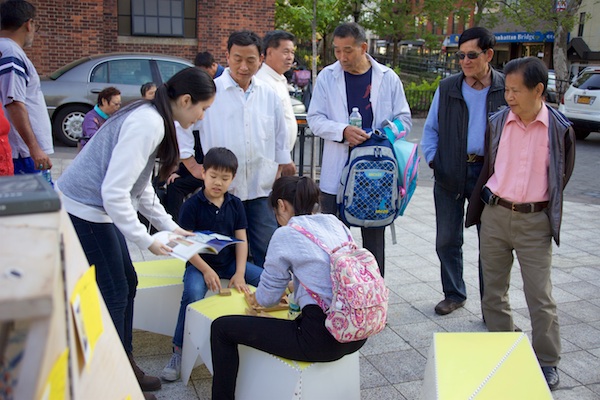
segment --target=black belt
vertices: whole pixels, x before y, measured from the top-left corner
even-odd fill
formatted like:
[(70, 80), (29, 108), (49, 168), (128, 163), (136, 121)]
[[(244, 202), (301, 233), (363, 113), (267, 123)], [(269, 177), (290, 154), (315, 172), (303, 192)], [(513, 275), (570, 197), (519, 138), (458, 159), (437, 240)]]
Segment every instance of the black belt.
[(547, 201), (542, 202), (522, 203), (514, 203), (499, 197), (492, 193), (490, 189), (484, 186), (481, 193), (481, 200), (486, 204), (491, 206), (495, 205), (499, 205), (515, 212), (524, 213), (528, 213), (539, 212), (543, 210), (548, 206), (549, 202)]
[(476, 154), (468, 154), (467, 157), (467, 163), (481, 163), (484, 161), (484, 157)]

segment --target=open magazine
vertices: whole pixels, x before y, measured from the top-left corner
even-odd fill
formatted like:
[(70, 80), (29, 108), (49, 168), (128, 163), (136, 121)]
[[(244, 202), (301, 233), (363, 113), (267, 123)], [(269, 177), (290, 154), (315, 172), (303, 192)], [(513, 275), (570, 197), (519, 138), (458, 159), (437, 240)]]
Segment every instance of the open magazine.
[(224, 235), (208, 231), (194, 232), (194, 236), (184, 236), (167, 231), (162, 231), (154, 234), (153, 237), (157, 240), (165, 244), (173, 250), (170, 254), (174, 257), (187, 261), (195, 254), (218, 254), (224, 247), (237, 243), (242, 242), (241, 240)]

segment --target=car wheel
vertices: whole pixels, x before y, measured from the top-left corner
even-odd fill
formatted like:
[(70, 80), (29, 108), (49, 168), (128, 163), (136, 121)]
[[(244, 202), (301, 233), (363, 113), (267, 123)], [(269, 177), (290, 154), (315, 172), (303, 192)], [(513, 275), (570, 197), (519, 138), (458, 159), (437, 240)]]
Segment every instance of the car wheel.
[(73, 105), (62, 108), (56, 115), (53, 122), (53, 129), (54, 135), (59, 141), (68, 146), (73, 147), (77, 146), (78, 141), (82, 134), (82, 125), (85, 115), (91, 108), (91, 107), (81, 104), (79, 105)]
[(580, 128), (574, 128), (576, 139), (580, 140), (584, 140), (585, 139), (589, 136), (591, 132), (588, 130)]

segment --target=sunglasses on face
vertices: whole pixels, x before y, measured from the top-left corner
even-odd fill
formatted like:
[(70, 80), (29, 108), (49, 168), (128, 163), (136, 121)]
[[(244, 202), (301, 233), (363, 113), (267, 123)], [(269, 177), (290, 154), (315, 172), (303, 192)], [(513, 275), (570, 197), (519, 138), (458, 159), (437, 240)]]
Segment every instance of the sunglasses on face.
[(486, 52), (486, 50), (484, 50), (480, 52), (474, 52), (474, 51), (466, 53), (461, 51), (458, 51), (455, 55), (458, 59), (463, 60), (464, 60), (466, 56), (468, 59), (473, 60), (477, 59), (480, 55)]

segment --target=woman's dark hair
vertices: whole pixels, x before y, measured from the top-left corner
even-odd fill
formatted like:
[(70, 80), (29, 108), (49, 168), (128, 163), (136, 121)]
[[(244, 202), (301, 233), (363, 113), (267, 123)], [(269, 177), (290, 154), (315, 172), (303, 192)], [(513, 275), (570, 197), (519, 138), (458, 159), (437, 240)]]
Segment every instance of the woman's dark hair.
[(295, 176), (286, 176), (278, 179), (274, 182), (272, 191), (269, 197), (272, 208), (276, 208), (278, 199), (286, 200), (294, 206), (294, 212), (296, 216), (314, 214), (315, 206), (319, 204), (320, 191), (316, 183), (310, 178), (305, 176), (301, 177)]
[[(168, 82), (158, 87), (156, 93), (155, 97), (151, 102), (155, 107), (164, 120), (165, 134), (164, 138), (158, 148), (157, 155), (160, 161), (159, 177), (165, 180), (179, 161), (179, 152), (172, 110), (170, 102), (176, 100), (181, 96), (188, 94), (191, 98), (192, 104), (196, 104), (201, 101), (207, 101), (216, 95), (216, 87), (212, 78), (204, 71), (198, 68), (190, 67), (180, 71), (170, 78)], [(144, 104), (144, 100), (137, 103)]]
[(212, 168), (213, 169), (225, 171), (230, 172), (234, 175), (236, 174), (238, 167), (238, 162), (237, 158), (234, 153), (230, 150), (226, 148), (222, 147), (214, 147), (209, 150), (205, 155), (203, 161), (203, 166), (205, 171)]
[(157, 86), (156, 83), (152, 82), (147, 82), (142, 85), (140, 89), (141, 95), (143, 97), (145, 97), (146, 93), (152, 88)]
[(546, 65), (539, 59), (535, 57), (524, 57), (522, 58), (514, 59), (507, 63), (504, 68), (503, 71), (505, 75), (521, 73), (523, 77), (523, 82), (526, 87), (531, 90), (535, 88), (541, 82), (544, 86), (544, 93), (546, 92), (548, 79), (548, 71)]
[(102, 101), (103, 99), (107, 101), (109, 104), (113, 96), (120, 95), (121, 93), (117, 88), (113, 87), (105, 87), (98, 95), (97, 104), (98, 106), (102, 106)]

